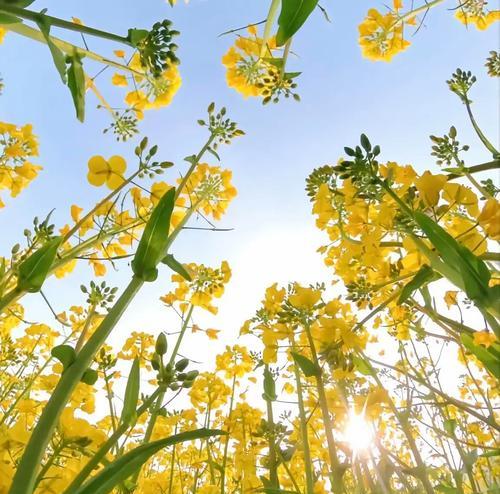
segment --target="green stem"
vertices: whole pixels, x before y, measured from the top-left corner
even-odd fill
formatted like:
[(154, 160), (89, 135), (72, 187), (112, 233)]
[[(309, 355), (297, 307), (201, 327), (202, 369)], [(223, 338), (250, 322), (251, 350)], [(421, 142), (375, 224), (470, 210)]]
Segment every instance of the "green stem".
[[(469, 167), (464, 167), (464, 171), (470, 174), (478, 173), (484, 171), (495, 170), (500, 168), (500, 159), (496, 159), (491, 161), (476, 165)], [(447, 180), (449, 181), (463, 176), (459, 173), (452, 173), (447, 175)]]
[(285, 71), (286, 65), (290, 51), (293, 37), (289, 38), (285, 45), (280, 73), (281, 78), (283, 78)]
[[(330, 415), (322, 374), (319, 374), (316, 378), (316, 386), (318, 393), (318, 399), (323, 418), (325, 434), (326, 436), (330, 461), (332, 489), (335, 494), (339, 494), (344, 492), (342, 471), (340, 467), (335, 441), (333, 435), (334, 426)], [(309, 326), (306, 323), (305, 329), (309, 344), (313, 362), (318, 369), (321, 368), (314, 342)]]
[(117, 42), (133, 46), (127, 37), (117, 35), (79, 24), (71, 22), (45, 14), (40, 13), (17, 7), (13, 5), (0, 2), (0, 11), (28, 20), (32, 21), (38, 24), (41, 22), (45, 22), (53, 26), (59, 27), (67, 30), (74, 31)]
[[(51, 41), (59, 48), (66, 53), (72, 54), (76, 52), (79, 56), (88, 58), (94, 60), (103, 64), (111, 66), (123, 71), (128, 72), (134, 75), (145, 77), (144, 73), (135, 70), (128, 66), (106, 58), (94, 52), (82, 48), (60, 39), (52, 36), (50, 36)], [(22, 23), (8, 24), (8, 30), (14, 32), (23, 36), (47, 45), (47, 42), (43, 34), (38, 30), (30, 27)]]
[(76, 359), (61, 377), (45, 407), (32, 433), (13, 479), (9, 494), (31, 494), (34, 489), (37, 471), (48, 443), (57, 425), (60, 416), (73, 391), (88, 368), (97, 352), (118, 322), (130, 303), (144, 283), (141, 279), (134, 276), (125, 290), (97, 329), (79, 353)]
[(169, 363), (173, 365), (178, 352), (182, 341), (186, 331), (194, 310), (194, 306), (190, 305), (185, 319), (173, 350), (170, 358)]
[(279, 7), (281, 3), (281, 0), (272, 0), (264, 28), (262, 44), (260, 56), (262, 58), (266, 56), (267, 42), (270, 39), (273, 25), (278, 12)]
[[(303, 392), (300, 374), (298, 367), (294, 365), (294, 371), (296, 382), (300, 424), (300, 431), (301, 435), (304, 464), (306, 479), (306, 494), (314, 494), (314, 479), (312, 469), (312, 463), (308, 438), (307, 425), (307, 421), (303, 397)], [(294, 342), (292, 340), (292, 348), (295, 350)]]
[(466, 97), (465, 99), (465, 103), (468, 115), (472, 125), (477, 135), (484, 145), (492, 154), (495, 159), (498, 159), (499, 152), (491, 143), (486, 137), (481, 130), (478, 125), (473, 115), (470, 105), (470, 103)]
[[(275, 440), (275, 434), (276, 434), (274, 421), (272, 400), (266, 399), (267, 416), (268, 430), (269, 437), (268, 438), (268, 447), (269, 451), (268, 458), (268, 463), (270, 486), (273, 489), (279, 489), (278, 464), (277, 465), (276, 450), (277, 448)], [(266, 371), (269, 371), (269, 367), (266, 363)]]
[(0, 314), (2, 314), (4, 309), (14, 302), (19, 297), (20, 293), (20, 291), (16, 289), (13, 289), (5, 295), (0, 299)]
[[(221, 485), (221, 494), (225, 494), (226, 467), (227, 465), (229, 445), (229, 441), (230, 427), (227, 431), (227, 436), (225, 437), (225, 441), (221, 474), (220, 487)], [(234, 404), (234, 399), (236, 384), (236, 375), (234, 375), (232, 382), (230, 403), (228, 416), (227, 417), (229, 422), (230, 422)]]

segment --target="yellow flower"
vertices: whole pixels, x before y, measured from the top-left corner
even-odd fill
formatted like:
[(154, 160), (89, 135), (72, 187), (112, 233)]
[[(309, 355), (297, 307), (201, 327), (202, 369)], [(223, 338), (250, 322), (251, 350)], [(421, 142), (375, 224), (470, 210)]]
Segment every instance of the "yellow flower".
[(474, 344), (477, 345), (482, 345), (486, 347), (487, 348), (493, 344), (495, 343), (496, 339), (495, 335), (491, 332), (487, 331), (476, 331), (473, 335)]
[(415, 185), (420, 195), (420, 197), (425, 206), (430, 207), (437, 205), (441, 191), (447, 180), (446, 175), (434, 175), (428, 171), (426, 171), (415, 181)]
[(457, 305), (457, 299), (458, 291), (447, 291), (445, 294), (444, 300), (449, 310), (450, 306)]
[(120, 58), (124, 58), (125, 56), (125, 51), (123, 50), (115, 50), (114, 52), (115, 56), (119, 57)]
[(120, 186), (124, 181), (123, 175), (126, 170), (126, 162), (121, 156), (113, 156), (107, 160), (106, 160), (101, 156), (96, 155), (89, 159), (88, 166), (89, 170), (87, 176), (89, 183), (95, 186), (100, 186), (106, 183), (109, 188), (113, 190)]
[(116, 86), (120, 86), (127, 87), (128, 84), (126, 76), (122, 74), (116, 73), (115, 73), (112, 78), (112, 84)]
[(305, 288), (295, 283), (295, 293), (289, 296), (289, 301), (291, 305), (298, 309), (307, 310), (311, 310), (321, 298), (321, 291), (311, 288)]
[[(376, 61), (384, 61), (389, 62), (397, 54), (407, 49), (411, 43), (403, 38), (404, 28), (404, 22), (399, 18), (398, 14), (390, 12), (384, 15), (379, 12), (375, 9), (369, 9), (366, 19), (358, 26), (359, 34), (359, 43), (364, 57)], [(394, 6), (399, 7), (399, 2)]]
[(255, 26), (250, 26), (248, 30), (250, 37), (239, 36), (233, 44), (222, 58), (222, 62), (226, 69), (226, 81), (228, 86), (236, 90), (246, 98), (251, 97), (259, 97), (267, 96), (266, 88), (270, 83), (271, 79), (279, 72), (276, 67), (264, 59), (273, 58), (273, 52), (276, 48), (275, 38), (267, 40), (265, 50), (265, 57), (262, 57), (263, 39), (257, 36), (257, 30)]
[(461, 4), (459, 9), (456, 12), (455, 16), (459, 21), (465, 25), (473, 24), (479, 30), (485, 30), (492, 24), (500, 20), (500, 10), (489, 11), (485, 8), (488, 2), (481, 0), (470, 0)]
[(0, 27), (0, 43), (2, 43), (4, 38), (7, 31), (4, 28)]
[(499, 201), (493, 198), (489, 198), (486, 202), (478, 218), (478, 222), (492, 240), (500, 240), (500, 205)]

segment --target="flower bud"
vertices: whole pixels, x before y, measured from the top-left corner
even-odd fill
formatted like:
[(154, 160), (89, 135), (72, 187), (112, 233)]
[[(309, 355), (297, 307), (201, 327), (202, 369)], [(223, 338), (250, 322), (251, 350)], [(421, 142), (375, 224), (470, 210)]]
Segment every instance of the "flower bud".
[(163, 332), (158, 335), (156, 342), (155, 349), (155, 350), (157, 354), (161, 356), (165, 354), (167, 351), (167, 340), (166, 336)]
[(180, 372), (184, 371), (188, 365), (189, 363), (189, 359), (185, 358), (182, 359), (175, 363), (175, 369)]

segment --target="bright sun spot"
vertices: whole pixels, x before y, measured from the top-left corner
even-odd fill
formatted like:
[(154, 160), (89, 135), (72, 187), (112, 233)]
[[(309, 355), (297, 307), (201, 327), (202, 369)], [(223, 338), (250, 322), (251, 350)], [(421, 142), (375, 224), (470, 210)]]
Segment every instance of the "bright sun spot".
[(373, 438), (373, 430), (370, 423), (361, 415), (351, 411), (349, 418), (344, 434), (345, 439), (351, 447), (354, 453), (364, 451), (370, 448)]

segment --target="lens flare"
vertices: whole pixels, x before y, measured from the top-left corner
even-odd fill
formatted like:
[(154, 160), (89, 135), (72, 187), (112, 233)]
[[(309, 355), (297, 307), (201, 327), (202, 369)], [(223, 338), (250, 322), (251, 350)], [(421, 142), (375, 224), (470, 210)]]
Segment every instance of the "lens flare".
[(344, 432), (344, 438), (349, 444), (354, 454), (370, 449), (373, 440), (374, 433), (371, 425), (362, 414), (356, 414), (353, 410), (350, 414), (348, 422)]

